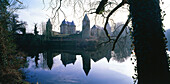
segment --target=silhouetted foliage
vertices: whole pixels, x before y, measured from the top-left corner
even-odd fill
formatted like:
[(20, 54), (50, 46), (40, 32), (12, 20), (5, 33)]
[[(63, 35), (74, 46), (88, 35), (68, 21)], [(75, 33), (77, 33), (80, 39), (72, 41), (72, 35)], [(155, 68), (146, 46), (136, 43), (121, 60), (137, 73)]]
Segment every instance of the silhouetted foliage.
[(10, 14), (9, 21), (11, 23), (8, 24), (9, 30), (11, 30), (14, 34), (17, 33), (22, 34), (20, 33), (21, 31), (23, 35), (24, 34), (26, 33), (26, 27), (27, 23), (26, 22), (17, 20), (19, 18), (18, 14), (12, 14), (11, 16)]
[(12, 35), (10, 32), (3, 28), (2, 27), (0, 24), (0, 83), (11, 83), (20, 82), (17, 80), (22, 80), (21, 77), (22, 79), (21, 73), (18, 72), (18, 70), (23, 64), (21, 63), (23, 63), (25, 59), (23, 58), (24, 54), (21, 52), (16, 51), (16, 45), (15, 45), (13, 40)]
[(14, 44), (14, 40), (12, 34), (13, 36), (12, 32), (10, 32), (9, 28), (11, 28), (11, 22), (13, 25), (13, 22), (11, 20), (11, 15), (13, 15), (13, 13), (12, 12), (7, 10), (12, 3), (12, 0), (10, 5), (9, 1), (10, 3), (10, 0), (0, 0), (0, 83), (5, 84), (12, 84), (21, 83), (22, 81), (22, 76), (20, 72), (19, 73), (18, 69), (23, 66), (23, 62), (25, 61), (24, 56), (23, 58), (24, 54), (22, 52), (16, 51), (16, 45)]
[(37, 24), (35, 24), (34, 27), (34, 34), (37, 35), (38, 35), (37, 26)]

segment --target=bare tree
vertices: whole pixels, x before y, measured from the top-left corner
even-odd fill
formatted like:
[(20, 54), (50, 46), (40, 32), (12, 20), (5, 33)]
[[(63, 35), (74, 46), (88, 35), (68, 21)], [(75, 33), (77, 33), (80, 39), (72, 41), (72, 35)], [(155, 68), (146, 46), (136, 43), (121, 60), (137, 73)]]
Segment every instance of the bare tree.
[[(43, 0), (45, 8), (43, 8), (49, 11), (51, 11), (52, 15), (51, 16), (52, 23), (56, 24), (57, 22), (57, 25), (60, 24), (61, 20), (60, 22), (60, 17), (64, 17), (67, 21), (68, 16), (71, 16), (67, 14), (68, 13), (72, 15), (77, 21), (78, 22), (82, 21), (81, 20), (80, 18), (83, 18), (85, 14), (91, 14), (91, 16), (95, 16), (90, 19), (94, 21), (92, 22), (95, 22), (95, 24), (104, 24), (105, 22), (105, 20), (107, 16), (112, 9), (114, 7), (118, 5), (118, 1), (121, 1), (119, 0), (115, 0), (109, 1), (105, 4), (104, 11), (102, 12), (99, 13), (101, 14), (96, 14), (96, 10), (98, 6), (100, 3), (100, 1), (90, 0), (51, 0), (48, 2), (44, 0)], [(114, 18), (109, 18), (109, 22), (114, 25), (115, 23), (113, 19)], [(71, 10), (69, 13), (68, 10)], [(77, 24), (80, 25), (82, 24)], [(67, 13), (66, 12), (67, 10)]]

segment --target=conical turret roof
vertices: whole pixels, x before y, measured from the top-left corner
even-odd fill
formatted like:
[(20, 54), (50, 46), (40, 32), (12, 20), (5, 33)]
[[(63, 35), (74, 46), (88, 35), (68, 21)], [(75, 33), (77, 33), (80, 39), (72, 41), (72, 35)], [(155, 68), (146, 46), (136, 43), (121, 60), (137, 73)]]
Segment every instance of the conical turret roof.
[(48, 18), (47, 24), (51, 24), (50, 18), (49, 20)]
[(65, 20), (65, 18), (62, 22), (62, 24), (67, 24)]
[(84, 71), (86, 75), (87, 76), (90, 70), (90, 68), (83, 68)]
[(83, 20), (84, 21), (90, 21), (86, 13)]
[(71, 23), (71, 25), (75, 25), (73, 20)]

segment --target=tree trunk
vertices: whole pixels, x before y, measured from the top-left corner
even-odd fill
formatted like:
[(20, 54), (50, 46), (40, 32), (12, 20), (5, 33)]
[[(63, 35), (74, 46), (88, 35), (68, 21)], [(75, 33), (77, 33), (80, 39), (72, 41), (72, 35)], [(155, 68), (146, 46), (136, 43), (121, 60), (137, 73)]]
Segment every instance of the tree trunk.
[(138, 83), (141, 84), (168, 84), (168, 76), (169, 72), (168, 65), (167, 55), (165, 47), (166, 47), (165, 38), (165, 36), (162, 29), (161, 10), (159, 4), (159, 0), (130, 0), (130, 10), (132, 17), (133, 34), (134, 40), (133, 45), (134, 43), (135, 48), (135, 52), (137, 59), (137, 65), (138, 79)]

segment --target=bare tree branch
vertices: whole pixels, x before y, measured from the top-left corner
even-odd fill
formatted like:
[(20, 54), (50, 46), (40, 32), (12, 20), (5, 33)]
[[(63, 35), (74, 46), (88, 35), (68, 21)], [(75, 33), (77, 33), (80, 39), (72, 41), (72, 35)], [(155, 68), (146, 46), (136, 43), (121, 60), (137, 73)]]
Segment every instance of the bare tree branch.
[(118, 35), (115, 41), (114, 42), (112, 50), (113, 51), (118, 40), (120, 36), (123, 32), (126, 27), (130, 21), (131, 20), (131, 16), (129, 16), (125, 24)]
[(63, 13), (64, 17), (65, 19), (66, 17), (66, 16), (63, 10), (60, 8), (60, 11)]
[(97, 13), (95, 12), (90, 12), (96, 9), (94, 8), (93, 8), (89, 10), (85, 10), (83, 14), (84, 15), (86, 14), (84, 13), (89, 13), (90, 14)]
[[(101, 46), (102, 44), (106, 44), (112, 42), (110, 41), (106, 41), (104, 42), (103, 42), (97, 45), (97, 46)], [(114, 42), (114, 39), (110, 39), (113, 40)]]
[(15, 0), (21, 4), (23, 4), (21, 1), (17, 0)]
[(63, 0), (60, 0), (60, 2), (59, 6), (55, 12), (53, 18), (54, 19), (56, 15), (56, 14), (61, 7), (61, 1)]
[(45, 7), (45, 2), (46, 1), (42, 0), (43, 2), (43, 6), (44, 4), (43, 10)]
[(100, 11), (103, 11), (105, 7), (105, 5), (106, 5), (108, 0), (102, 0), (99, 5), (97, 9), (96, 10), (96, 14), (101, 14), (102, 12)]
[(121, 0), (123, 1), (113, 9), (108, 15), (106, 19), (105, 25), (104, 26), (104, 30), (106, 34), (106, 35), (109, 39), (109, 42), (111, 40), (110, 35), (109, 35), (107, 30), (106, 27), (108, 23), (110, 16), (119, 8), (126, 3), (125, 0)]

